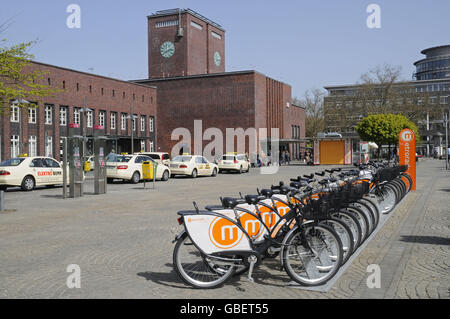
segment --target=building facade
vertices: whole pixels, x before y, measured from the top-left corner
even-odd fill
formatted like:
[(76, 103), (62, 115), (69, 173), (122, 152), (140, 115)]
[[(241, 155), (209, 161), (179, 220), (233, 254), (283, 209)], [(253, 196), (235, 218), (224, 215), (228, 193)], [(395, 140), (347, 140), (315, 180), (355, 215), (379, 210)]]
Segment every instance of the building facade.
[[(421, 54), (427, 54), (426, 58), (415, 63), (416, 71), (414, 75), (418, 80), (393, 84), (388, 96), (380, 94), (379, 96), (373, 95), (371, 101), (361, 98), (361, 91), (365, 89), (358, 85), (327, 86), (328, 95), (324, 99), (325, 126), (329, 132), (337, 132), (356, 141), (360, 140), (354, 126), (364, 117), (368, 115), (368, 110), (364, 111), (364, 105), (369, 104), (378, 107), (384, 106), (389, 113), (402, 113), (406, 115), (408, 109), (420, 115), (415, 122), (419, 128), (420, 134), (424, 143), (417, 150), (427, 156), (441, 156), (444, 151), (443, 147), (445, 143), (445, 127), (442, 114), (450, 112), (450, 71), (449, 67), (450, 59), (450, 45), (446, 45), (423, 50)], [(358, 147), (355, 142), (354, 150), (358, 151)], [(383, 91), (381, 85), (379, 91)]]
[(196, 12), (190, 9), (174, 9), (170, 10), (159, 11), (147, 17), (148, 21), (148, 44), (149, 78), (158, 78), (187, 76), (201, 74), (221, 73), (225, 71), (225, 30), (218, 24), (208, 19)]
[(69, 124), (79, 124), (81, 128), (75, 129), (75, 134), (87, 137), (86, 151), (88, 155), (93, 153), (93, 146), (92, 139), (95, 127), (103, 127), (102, 131), (108, 138), (108, 151), (125, 152), (130, 152), (132, 138), (134, 142), (134, 150), (150, 150), (156, 146), (157, 106), (156, 89), (151, 87), (72, 70), (33, 61), (27, 68), (47, 73), (42, 80), (53, 89), (60, 90), (53, 96), (44, 97), (42, 101), (26, 100), (30, 103), (21, 108), (12, 104), (1, 117), (1, 147), (1, 161), (25, 153), (31, 156), (44, 155), (60, 159), (60, 138), (67, 136)]
[[(218, 128), (225, 138), (227, 129), (255, 129), (259, 133), (260, 129), (267, 129), (267, 137), (257, 136), (258, 140), (271, 140), (271, 129), (275, 128), (279, 130), (281, 147), (289, 150), (293, 158), (298, 158), (300, 153), (300, 140), (305, 135), (305, 109), (292, 105), (291, 89), (289, 85), (273, 79), (255, 71), (225, 72), (225, 30), (218, 24), (189, 9), (174, 9), (156, 12), (148, 17), (149, 53), (149, 78), (132, 82), (157, 87), (158, 97), (158, 131), (166, 133), (158, 135), (158, 150), (171, 152), (173, 147), (179, 143), (178, 139), (172, 140), (172, 132), (178, 128), (187, 128), (194, 138), (195, 121), (202, 121), (202, 134), (209, 128)], [(180, 151), (195, 151), (193, 140)], [(250, 152), (250, 142), (247, 137), (245, 152)], [(222, 152), (230, 151), (224, 141)], [(205, 140), (202, 144), (204, 148), (210, 141)], [(257, 146), (258, 153), (262, 148), (260, 142)]]

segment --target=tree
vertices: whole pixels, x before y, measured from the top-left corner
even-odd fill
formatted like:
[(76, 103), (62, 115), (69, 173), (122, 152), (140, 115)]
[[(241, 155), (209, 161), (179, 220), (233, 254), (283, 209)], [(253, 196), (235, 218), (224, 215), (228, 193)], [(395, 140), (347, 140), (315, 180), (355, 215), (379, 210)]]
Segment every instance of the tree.
[(400, 132), (406, 128), (411, 129), (415, 133), (417, 142), (420, 139), (418, 127), (404, 116), (400, 114), (372, 114), (362, 119), (356, 126), (356, 130), (363, 141), (374, 142), (379, 145), (378, 154), (380, 154), (381, 145), (389, 145), (389, 152), (391, 145), (397, 145)]
[(306, 117), (306, 127), (305, 129), (307, 137), (316, 137), (318, 132), (324, 132), (324, 97), (325, 93), (318, 89), (314, 89), (311, 91), (307, 90), (304, 94), (302, 99), (295, 98), (293, 103), (300, 106), (305, 109)]
[[(36, 42), (34, 41), (20, 44), (9, 47), (5, 46), (6, 40), (1, 40), (3, 45), (0, 48), (0, 114), (3, 114), (6, 109), (10, 106), (4, 103), (13, 100), (20, 100), (29, 99), (38, 100), (43, 97), (59, 92), (61, 90), (52, 89), (47, 85), (43, 84), (42, 80), (46, 72), (31, 70), (30, 65), (30, 61), (35, 57), (27, 52), (28, 48)], [(25, 106), (20, 104), (19, 106)]]

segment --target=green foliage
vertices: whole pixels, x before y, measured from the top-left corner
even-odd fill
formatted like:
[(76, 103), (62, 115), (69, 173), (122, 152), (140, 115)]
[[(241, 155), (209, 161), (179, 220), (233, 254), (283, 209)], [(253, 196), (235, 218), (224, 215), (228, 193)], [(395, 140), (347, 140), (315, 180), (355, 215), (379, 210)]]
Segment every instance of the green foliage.
[(43, 97), (53, 94), (61, 90), (52, 89), (47, 85), (43, 85), (42, 77), (47, 73), (29, 69), (30, 61), (35, 57), (27, 52), (28, 49), (34, 42), (23, 43), (9, 47), (5, 46), (6, 40), (2, 40), (2, 45), (0, 48), (0, 114), (10, 107), (3, 102), (5, 101), (26, 99), (39, 100)]
[(419, 131), (416, 125), (401, 114), (377, 114), (373, 115), (370, 115), (363, 119), (357, 124), (356, 129), (361, 139), (365, 141), (375, 142), (379, 145), (395, 145), (398, 143), (399, 133), (406, 128), (413, 130), (416, 136), (416, 141), (420, 141)]

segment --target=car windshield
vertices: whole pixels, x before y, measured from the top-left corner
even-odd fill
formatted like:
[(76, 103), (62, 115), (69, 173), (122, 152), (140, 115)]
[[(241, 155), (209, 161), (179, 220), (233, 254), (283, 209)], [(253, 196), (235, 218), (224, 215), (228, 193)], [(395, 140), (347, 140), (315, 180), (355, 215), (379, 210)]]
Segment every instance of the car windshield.
[(192, 156), (178, 156), (173, 159), (173, 162), (181, 162), (185, 163), (186, 162), (190, 162), (192, 158)]
[(25, 159), (23, 158), (12, 158), (0, 164), (1, 167), (8, 167), (6, 166), (12, 167), (20, 165)]
[(235, 156), (228, 156), (224, 155), (222, 159), (224, 160), (233, 161), (235, 158)]

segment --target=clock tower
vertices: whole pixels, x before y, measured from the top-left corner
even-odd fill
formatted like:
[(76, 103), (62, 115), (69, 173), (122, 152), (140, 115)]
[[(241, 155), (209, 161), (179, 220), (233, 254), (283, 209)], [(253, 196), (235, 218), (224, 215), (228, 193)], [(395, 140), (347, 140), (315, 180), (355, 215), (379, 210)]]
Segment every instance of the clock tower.
[(210, 20), (190, 9), (173, 9), (156, 12), (148, 17), (148, 44), (149, 66), (149, 78), (160, 78), (185, 76), (202, 74), (221, 73), (225, 72), (225, 30), (218, 24)]

